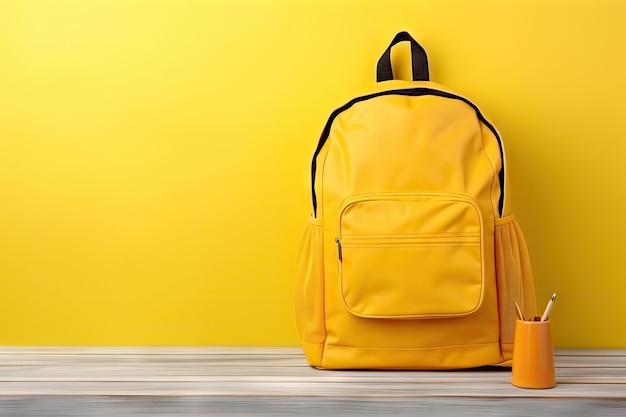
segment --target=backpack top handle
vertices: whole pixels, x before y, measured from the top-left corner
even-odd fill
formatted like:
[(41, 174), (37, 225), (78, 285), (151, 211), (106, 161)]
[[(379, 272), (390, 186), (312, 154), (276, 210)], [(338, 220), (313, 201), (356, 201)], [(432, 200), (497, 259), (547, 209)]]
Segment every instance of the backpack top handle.
[(391, 62), (391, 48), (395, 45), (400, 42), (406, 41), (410, 42), (411, 48), (412, 67), (413, 81), (429, 81), (429, 70), (427, 56), (425, 51), (421, 45), (406, 31), (402, 31), (397, 34), (396, 35), (379, 60), (377, 66), (377, 82), (392, 80), (394, 80)]

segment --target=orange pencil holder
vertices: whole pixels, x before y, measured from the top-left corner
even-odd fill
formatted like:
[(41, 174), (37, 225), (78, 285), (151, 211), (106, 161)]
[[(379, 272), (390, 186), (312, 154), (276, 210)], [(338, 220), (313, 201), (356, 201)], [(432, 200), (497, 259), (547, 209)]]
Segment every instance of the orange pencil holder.
[(551, 325), (550, 321), (525, 321), (517, 319), (516, 323), (514, 341), (512, 372), (511, 383), (515, 386), (523, 388), (538, 389), (553, 388), (556, 384), (553, 349), (551, 334)]

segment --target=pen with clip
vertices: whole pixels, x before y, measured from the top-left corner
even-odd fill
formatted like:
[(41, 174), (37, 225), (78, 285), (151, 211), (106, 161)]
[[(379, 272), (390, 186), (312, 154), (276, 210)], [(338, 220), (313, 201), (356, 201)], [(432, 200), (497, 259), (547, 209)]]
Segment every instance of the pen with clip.
[(541, 318), (541, 321), (547, 321), (548, 319), (553, 306), (556, 299), (556, 293), (553, 293), (553, 294), (549, 301), (543, 314)]

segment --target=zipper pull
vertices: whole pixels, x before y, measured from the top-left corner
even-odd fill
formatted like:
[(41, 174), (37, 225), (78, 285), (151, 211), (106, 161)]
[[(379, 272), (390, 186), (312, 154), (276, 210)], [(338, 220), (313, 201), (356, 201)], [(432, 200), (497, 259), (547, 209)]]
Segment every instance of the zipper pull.
[(335, 239), (338, 249), (338, 255), (339, 261), (342, 261), (342, 249), (340, 240), (337, 236)]

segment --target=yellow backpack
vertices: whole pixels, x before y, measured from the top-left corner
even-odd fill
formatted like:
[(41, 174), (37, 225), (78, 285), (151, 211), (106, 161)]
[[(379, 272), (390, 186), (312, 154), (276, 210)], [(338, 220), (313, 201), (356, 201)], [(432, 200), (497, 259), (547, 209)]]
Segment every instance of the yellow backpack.
[[(312, 212), (299, 246), (296, 285), (296, 320), (299, 334), (309, 365), (322, 368), (415, 369), (447, 369), (511, 363), (515, 320), (514, 301), (519, 303), (526, 317), (535, 315), (535, 298), (531, 268), (525, 241), (511, 211), (503, 145), (497, 130), (471, 101), (429, 80), (426, 52), (407, 32), (400, 32), (377, 62), (377, 90), (353, 99), (333, 112), (324, 128), (312, 161)], [(392, 46), (401, 41), (411, 42), (413, 82), (393, 80), (390, 55)]]

